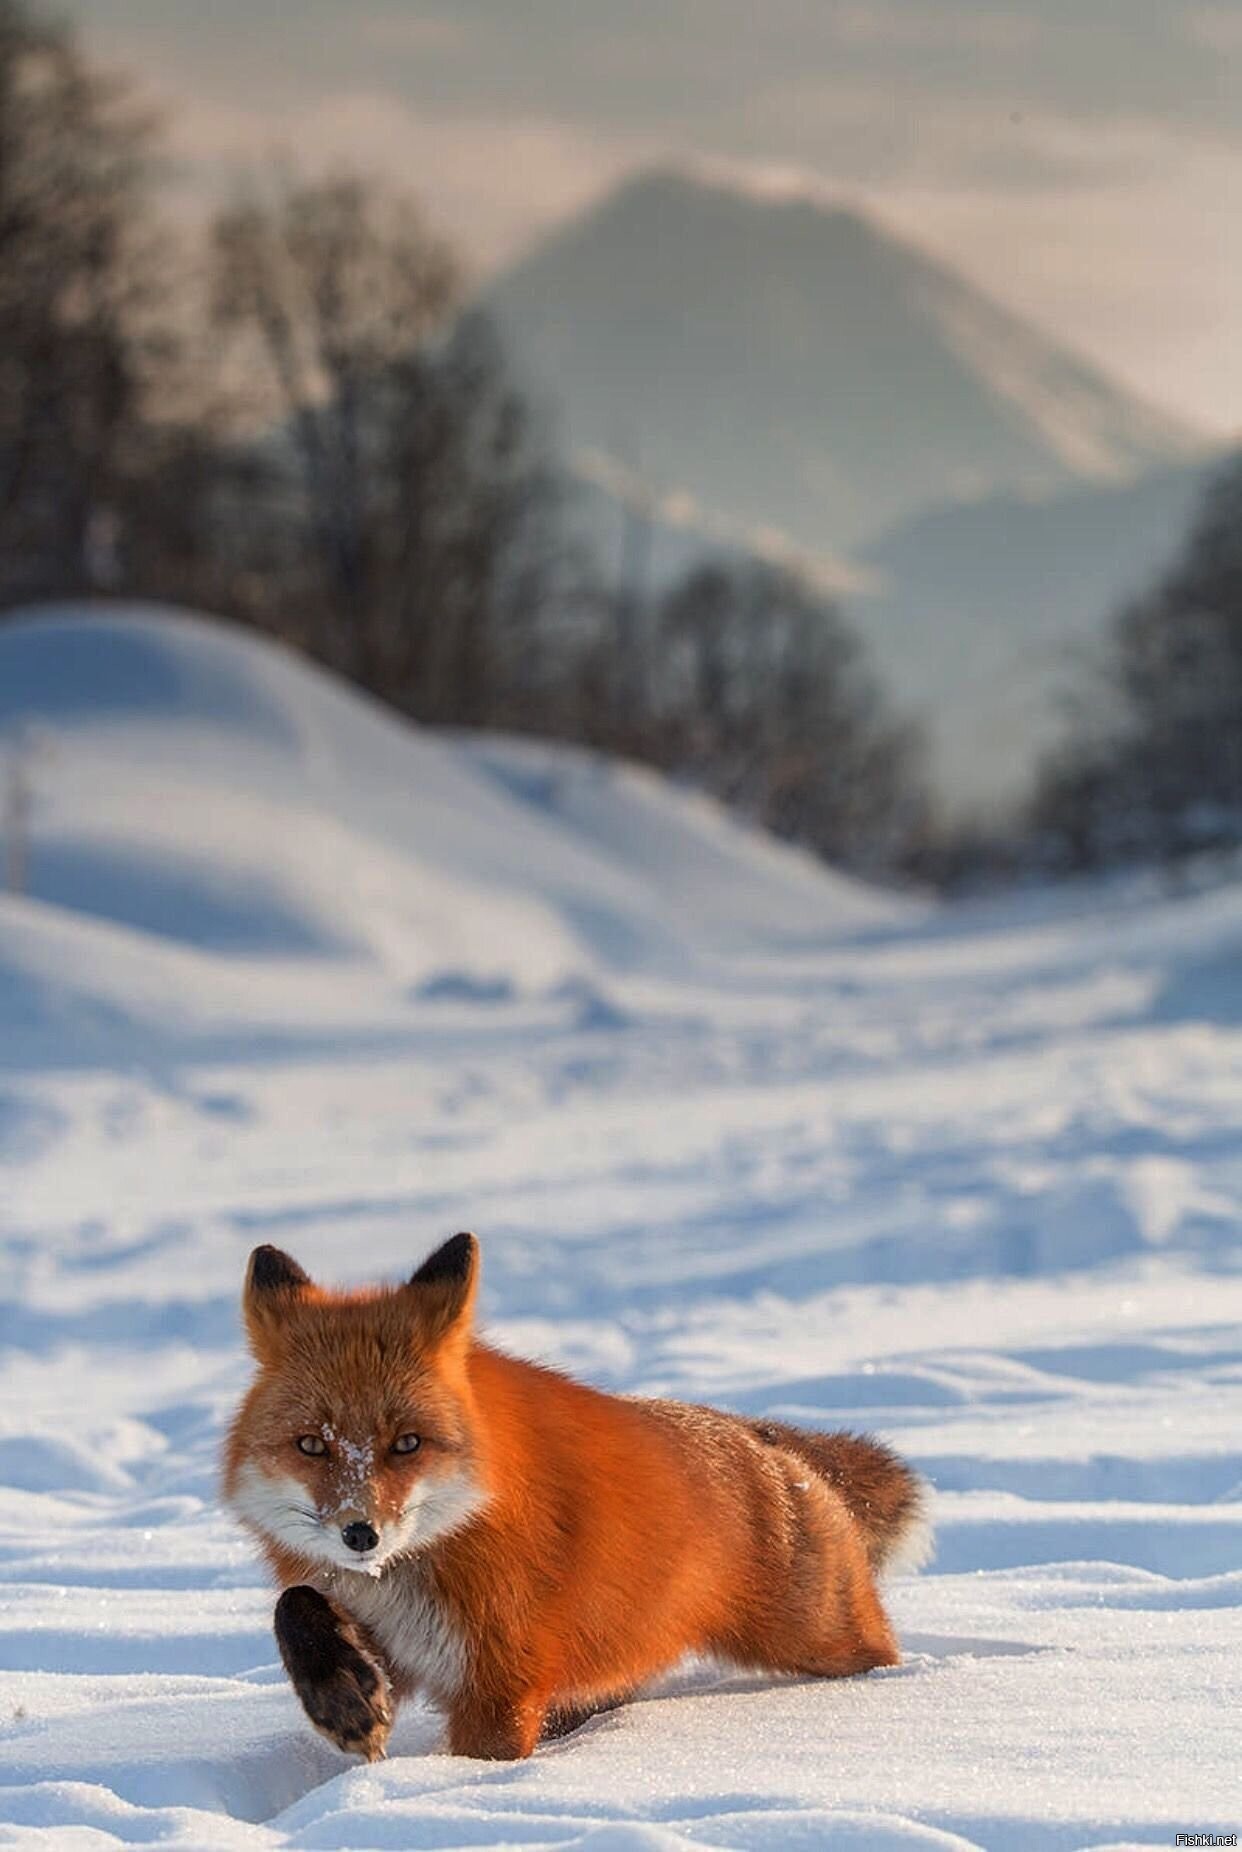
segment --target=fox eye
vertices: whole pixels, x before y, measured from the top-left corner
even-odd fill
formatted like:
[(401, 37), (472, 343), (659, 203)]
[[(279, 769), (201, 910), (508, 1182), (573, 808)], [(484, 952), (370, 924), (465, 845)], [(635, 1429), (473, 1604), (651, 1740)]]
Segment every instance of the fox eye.
[(394, 1442), (392, 1448), (393, 1452), (400, 1455), (408, 1455), (417, 1452), (421, 1445), (421, 1437), (415, 1433), (407, 1433), (399, 1436)]
[(296, 1443), (300, 1452), (309, 1456), (324, 1456), (328, 1450), (326, 1441), (320, 1436), (315, 1434), (304, 1434), (298, 1438)]

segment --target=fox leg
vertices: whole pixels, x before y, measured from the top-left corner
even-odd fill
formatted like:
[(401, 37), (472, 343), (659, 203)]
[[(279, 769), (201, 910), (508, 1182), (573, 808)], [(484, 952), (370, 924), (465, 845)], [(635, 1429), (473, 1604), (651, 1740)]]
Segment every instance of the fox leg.
[(797, 1664), (789, 1669), (821, 1677), (846, 1677), (901, 1662), (894, 1634), (869, 1574), (864, 1570), (850, 1588), (842, 1593), (833, 1613), (801, 1647)]
[(541, 1741), (546, 1742), (558, 1740), (577, 1730), (594, 1717), (619, 1708), (626, 1701), (624, 1695), (615, 1695), (593, 1703), (557, 1705), (548, 1711), (543, 1727)]
[(776, 1641), (748, 1642), (735, 1655), (740, 1662), (777, 1673), (826, 1678), (848, 1677), (900, 1662), (900, 1654), (890, 1628), (881, 1610), (861, 1624), (855, 1616), (809, 1632), (796, 1640), (786, 1636)]
[(383, 1756), (392, 1723), (393, 1701), (388, 1675), (356, 1623), (310, 1585), (287, 1588), (275, 1606), (275, 1634), (284, 1666), (311, 1723), (341, 1749), (373, 1761)]
[(871, 1637), (841, 1636), (820, 1643), (795, 1666), (790, 1669), (803, 1674), (820, 1677), (845, 1677), (900, 1663), (900, 1654), (886, 1626)]
[(839, 1496), (828, 1487), (798, 1482), (791, 1477), (790, 1491), (796, 1495), (796, 1523), (786, 1535), (787, 1552), (783, 1574), (772, 1578), (755, 1602), (732, 1620), (731, 1639), (710, 1643), (723, 1658), (781, 1673), (828, 1677), (846, 1677), (899, 1662), (900, 1655), (869, 1564), (863, 1535)]
[(547, 1714), (547, 1701), (531, 1692), (516, 1698), (479, 1693), (463, 1692), (450, 1707), (448, 1719), (449, 1748), (452, 1754), (481, 1759), (515, 1760), (529, 1757), (540, 1740)]

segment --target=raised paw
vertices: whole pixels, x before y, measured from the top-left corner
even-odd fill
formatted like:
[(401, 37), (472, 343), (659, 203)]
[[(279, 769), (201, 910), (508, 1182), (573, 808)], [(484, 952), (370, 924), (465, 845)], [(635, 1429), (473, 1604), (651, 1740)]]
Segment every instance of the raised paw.
[(387, 1677), (351, 1619), (310, 1586), (297, 1586), (282, 1593), (275, 1612), (275, 1630), (281, 1658), (310, 1722), (341, 1749), (373, 1761), (383, 1757), (392, 1723), (392, 1700)]

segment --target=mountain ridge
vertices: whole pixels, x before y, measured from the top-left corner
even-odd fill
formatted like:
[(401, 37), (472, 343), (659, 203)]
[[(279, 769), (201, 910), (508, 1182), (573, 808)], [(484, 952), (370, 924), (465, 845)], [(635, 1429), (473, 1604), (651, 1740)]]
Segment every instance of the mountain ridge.
[(856, 209), (809, 198), (757, 196), (702, 172), (656, 167), (633, 176), (494, 280), (485, 297), (524, 375), (554, 403), (570, 453), (600, 452), (650, 480), (657, 491), (684, 491), (733, 526), (774, 533), (813, 553), (848, 552), (924, 505), (1005, 490), (1047, 495), (1078, 481), (1119, 479), (1206, 450), (1205, 441), (988, 297), (942, 262)]

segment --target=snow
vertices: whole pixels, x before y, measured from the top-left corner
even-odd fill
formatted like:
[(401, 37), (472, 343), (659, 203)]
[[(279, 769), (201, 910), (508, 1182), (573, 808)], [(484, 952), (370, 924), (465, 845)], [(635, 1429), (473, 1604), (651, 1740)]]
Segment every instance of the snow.
[[(875, 895), (732, 827), (712, 808), (640, 774), (529, 742), (428, 739), (273, 650), (209, 624), (155, 613), (66, 614), (0, 628), (0, 750), (25, 726), (34, 795), (31, 897), (0, 900), (0, 1846), (258, 1848), (588, 1847), (597, 1852), (813, 1847), (1030, 1849), (1172, 1845), (1177, 1831), (1237, 1832), (1242, 1811), (1242, 1139), (1242, 890), (1170, 896), (1127, 890), (938, 913)], [(768, 1681), (697, 1665), (517, 1766), (450, 1758), (429, 1710), (403, 1713), (389, 1762), (356, 1766), (308, 1729), (277, 1663), (267, 1590), (249, 1546), (216, 1503), (218, 1438), (245, 1379), (236, 1303), (248, 1249), (273, 1239), (327, 1280), (397, 1277), (459, 1225), (483, 1239), (485, 1321), (498, 1340), (616, 1387), (712, 1399), (741, 1410), (875, 1429), (933, 1479), (937, 1556), (888, 1588), (906, 1657), (901, 1667), (842, 1684)]]

